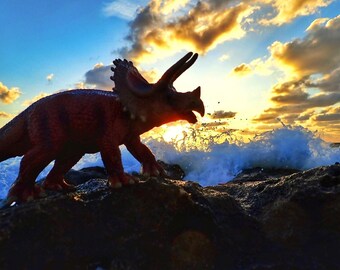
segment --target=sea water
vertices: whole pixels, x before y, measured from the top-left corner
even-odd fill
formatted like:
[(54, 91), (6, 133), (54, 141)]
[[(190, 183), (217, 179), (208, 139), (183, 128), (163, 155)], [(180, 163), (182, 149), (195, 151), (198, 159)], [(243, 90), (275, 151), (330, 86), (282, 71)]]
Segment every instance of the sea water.
[[(285, 127), (260, 134), (248, 142), (244, 142), (226, 135), (224, 139), (215, 135), (208, 136), (194, 132), (178, 139), (168, 142), (161, 138), (148, 137), (143, 139), (158, 159), (168, 163), (181, 165), (186, 174), (185, 179), (195, 181), (203, 186), (214, 185), (229, 181), (244, 169), (257, 167), (270, 168), (287, 168), (304, 170), (324, 165), (330, 165), (340, 161), (340, 148), (332, 148), (329, 143), (324, 142), (314, 133), (301, 127)], [(10, 186), (17, 177), (21, 157), (9, 159), (0, 163), (0, 198), (4, 198)], [(123, 146), (122, 149), (122, 158), (125, 172), (140, 171), (140, 165)], [(73, 168), (77, 170), (86, 167), (103, 165), (99, 154), (84, 156)], [(39, 175), (38, 179), (47, 175), (53, 164), (53, 162)]]

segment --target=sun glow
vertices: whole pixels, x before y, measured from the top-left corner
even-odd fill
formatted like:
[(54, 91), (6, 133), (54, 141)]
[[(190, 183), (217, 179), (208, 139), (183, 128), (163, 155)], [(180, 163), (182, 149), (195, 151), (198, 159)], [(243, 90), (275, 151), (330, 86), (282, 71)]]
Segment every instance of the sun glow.
[(187, 125), (175, 125), (173, 126), (167, 126), (166, 125), (164, 134), (162, 135), (164, 140), (167, 142), (178, 141), (184, 139), (189, 130)]

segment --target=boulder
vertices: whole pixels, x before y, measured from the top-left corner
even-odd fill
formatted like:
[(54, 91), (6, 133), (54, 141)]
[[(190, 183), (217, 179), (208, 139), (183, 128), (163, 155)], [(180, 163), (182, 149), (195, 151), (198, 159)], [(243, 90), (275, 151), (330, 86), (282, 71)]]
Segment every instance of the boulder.
[[(280, 173), (272, 172), (263, 179), (258, 173), (246, 172), (245, 182), (240, 175), (235, 181), (212, 187), (202, 187), (194, 182), (141, 176), (138, 184), (115, 190), (108, 189), (105, 177), (93, 178), (77, 187), (76, 192), (64, 193), (50, 193), (47, 197), (30, 202), (0, 209), (0, 269), (338, 269), (340, 262), (340, 164), (300, 172)], [(101, 168), (84, 170), (98, 174), (102, 173)]]

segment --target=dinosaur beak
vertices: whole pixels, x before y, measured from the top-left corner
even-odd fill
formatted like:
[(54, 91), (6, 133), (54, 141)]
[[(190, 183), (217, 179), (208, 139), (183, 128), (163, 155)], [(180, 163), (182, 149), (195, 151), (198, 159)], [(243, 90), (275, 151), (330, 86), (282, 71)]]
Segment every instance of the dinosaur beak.
[(200, 98), (201, 94), (201, 88), (199, 87), (197, 87), (193, 92), (194, 95), (196, 96), (197, 100), (195, 103), (193, 108), (192, 109), (192, 110), (197, 112), (203, 117), (205, 113), (205, 108), (203, 102)]
[(202, 100), (199, 100), (199, 101), (195, 107), (194, 106), (193, 111), (196, 111), (197, 112), (203, 117), (205, 113), (205, 108), (203, 103)]
[(193, 123), (193, 124), (197, 122), (197, 118), (195, 114), (192, 112), (194, 111), (198, 113), (203, 117), (205, 113), (205, 108), (203, 102), (200, 98), (200, 87), (198, 87), (198, 88), (191, 92), (190, 94), (194, 96), (194, 100), (189, 104), (191, 105), (187, 108), (188, 110), (185, 114), (185, 118), (189, 123)]

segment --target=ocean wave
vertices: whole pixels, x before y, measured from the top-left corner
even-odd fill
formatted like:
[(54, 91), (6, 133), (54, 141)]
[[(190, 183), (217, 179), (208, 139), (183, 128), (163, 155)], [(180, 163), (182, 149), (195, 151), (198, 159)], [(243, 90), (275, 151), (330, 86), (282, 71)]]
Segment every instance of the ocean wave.
[[(157, 138), (151, 137), (144, 138), (144, 142), (149, 146), (157, 158), (166, 162), (180, 165), (186, 173), (185, 179), (195, 181), (203, 186), (214, 185), (229, 181), (244, 169), (257, 167), (270, 168), (287, 168), (303, 170), (325, 165), (330, 165), (340, 161), (340, 148), (331, 146), (320, 138), (314, 133), (302, 127), (296, 127), (284, 126), (284, 127), (263, 133), (246, 142), (231, 136), (227, 133), (221, 134), (210, 134), (206, 132), (191, 129), (191, 132), (184, 132), (180, 138), (175, 138), (169, 142), (164, 140), (161, 136)], [(17, 175), (21, 158), (17, 157), (9, 159), (0, 163), (0, 198), (4, 198), (10, 186), (14, 181)], [(140, 170), (140, 165), (124, 147), (121, 147), (124, 171), (131, 172)], [(77, 169), (92, 166), (103, 166), (99, 153), (85, 156), (72, 168)], [(52, 163), (39, 175), (38, 179), (47, 175), (53, 164)]]

